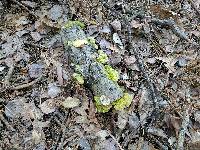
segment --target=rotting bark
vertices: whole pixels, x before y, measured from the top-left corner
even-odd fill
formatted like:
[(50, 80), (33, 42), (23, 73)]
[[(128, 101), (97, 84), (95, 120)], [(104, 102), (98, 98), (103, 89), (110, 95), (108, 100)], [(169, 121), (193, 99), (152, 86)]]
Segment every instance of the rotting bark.
[(110, 80), (106, 74), (105, 75), (105, 70), (104, 65), (96, 61), (96, 57), (98, 56), (98, 50), (93, 47), (92, 45), (86, 44), (80, 47), (75, 47), (68, 44), (66, 43), (69, 41), (85, 40), (87, 38), (83, 30), (78, 26), (73, 26), (69, 28), (63, 28), (61, 32), (62, 40), (64, 44), (65, 42), (65, 49), (68, 53), (71, 65), (74, 69), (76, 73), (77, 72), (82, 75), (86, 84), (88, 84), (92, 91), (95, 96), (104, 96), (109, 99), (108, 100), (110, 104), (123, 96), (123, 92), (122, 90), (117, 83), (117, 82)]

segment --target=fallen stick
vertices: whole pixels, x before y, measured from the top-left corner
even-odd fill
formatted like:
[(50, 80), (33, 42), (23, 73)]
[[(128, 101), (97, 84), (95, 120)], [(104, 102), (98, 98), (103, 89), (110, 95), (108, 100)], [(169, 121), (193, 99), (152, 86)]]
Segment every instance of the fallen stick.
[(27, 88), (35, 84), (39, 81), (41, 80), (42, 76), (41, 76), (36, 79), (28, 83), (16, 86), (14, 86), (8, 89), (13, 90), (18, 90), (22, 89)]
[(187, 128), (189, 124), (189, 113), (190, 107), (188, 107), (185, 111), (182, 119), (183, 119), (180, 131), (179, 132), (178, 140), (177, 145), (177, 150), (184, 150), (184, 146), (185, 134), (187, 130)]
[(191, 42), (188, 37), (186, 33), (179, 28), (173, 20), (168, 19), (164, 20), (156, 19), (155, 18), (151, 20), (151, 24), (152, 23), (156, 25), (159, 25), (163, 27), (170, 27), (170, 28), (173, 32), (175, 34), (182, 39), (187, 41), (191, 43)]
[(120, 150), (124, 150), (116, 138), (107, 130), (107, 132), (112, 139), (113, 139)]

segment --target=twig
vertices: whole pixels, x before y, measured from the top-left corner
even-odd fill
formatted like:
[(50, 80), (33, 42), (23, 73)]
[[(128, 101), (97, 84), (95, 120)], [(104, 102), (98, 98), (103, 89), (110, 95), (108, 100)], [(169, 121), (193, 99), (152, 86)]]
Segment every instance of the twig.
[(185, 33), (178, 27), (174, 21), (169, 19), (165, 20), (155, 19), (155, 18), (151, 20), (151, 24), (152, 23), (156, 25), (160, 25), (164, 27), (170, 27), (174, 34), (175, 34), (182, 39), (187, 41), (191, 43), (191, 42), (188, 37), (186, 33)]
[(30, 14), (37, 19), (39, 17), (36, 15), (31, 11), (24, 5), (16, 0), (10, 0), (15, 3), (24, 9)]
[(62, 135), (60, 144), (57, 148), (57, 150), (63, 149), (64, 143), (64, 139), (68, 129), (68, 127), (70, 120), (70, 111), (69, 109), (68, 113), (65, 118), (63, 122), (61, 127), (63, 128), (62, 133)]
[(18, 90), (22, 89), (27, 88), (35, 84), (39, 81), (41, 80), (42, 76), (41, 76), (36, 79), (28, 83), (16, 86), (11, 87), (10, 89), (13, 90)]
[(188, 0), (191, 4), (191, 5), (197, 13), (198, 17), (200, 17), (200, 13), (199, 9), (198, 9), (193, 1), (194, 0)]
[(146, 70), (144, 66), (144, 62), (143, 62), (141, 57), (140, 59), (140, 55), (138, 53), (139, 49), (138, 51), (139, 48), (134, 46), (133, 40), (132, 39), (132, 35), (131, 26), (127, 18), (125, 16), (124, 18), (125, 22), (127, 25), (128, 34), (128, 38), (130, 50), (132, 50), (136, 59), (137, 63), (138, 66), (143, 75), (144, 78), (146, 82), (148, 87), (146, 87), (150, 90), (151, 94), (150, 93), (153, 102), (154, 108), (157, 109), (158, 107), (157, 103), (159, 100), (159, 99), (156, 93), (153, 83), (149, 77), (148, 73), (144, 70)]
[(120, 150), (124, 150), (115, 137), (108, 131), (107, 132), (109, 135), (115, 142)]
[(179, 130), (179, 135), (177, 145), (177, 150), (184, 150), (184, 146), (183, 146), (185, 138), (185, 134), (189, 123), (189, 113), (190, 107), (188, 107), (185, 111), (183, 117), (183, 119), (180, 131)]

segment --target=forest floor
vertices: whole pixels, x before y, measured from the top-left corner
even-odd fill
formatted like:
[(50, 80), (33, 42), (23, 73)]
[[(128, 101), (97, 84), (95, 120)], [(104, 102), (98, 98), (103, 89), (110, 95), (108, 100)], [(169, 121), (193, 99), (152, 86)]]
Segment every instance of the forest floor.
[[(29, 1), (15, 0), (1, 0), (0, 5), (0, 124), (0, 150), (77, 150), (163, 150), (181, 150), (185, 149), (194, 150), (200, 150), (200, 0), (173, 1), (121, 0), (36, 0)], [(62, 41), (58, 38), (62, 27), (69, 20), (78, 20), (86, 24), (84, 31), (88, 37), (95, 37), (97, 47), (106, 53), (109, 59), (109, 64), (119, 72), (120, 76), (118, 83), (121, 87), (133, 95), (131, 105), (123, 110), (119, 111), (112, 109), (106, 113), (99, 113), (95, 107), (94, 96), (89, 87), (85, 84), (81, 85), (73, 80), (72, 75), (74, 70), (70, 67), (70, 61), (67, 56), (68, 54), (64, 48)]]

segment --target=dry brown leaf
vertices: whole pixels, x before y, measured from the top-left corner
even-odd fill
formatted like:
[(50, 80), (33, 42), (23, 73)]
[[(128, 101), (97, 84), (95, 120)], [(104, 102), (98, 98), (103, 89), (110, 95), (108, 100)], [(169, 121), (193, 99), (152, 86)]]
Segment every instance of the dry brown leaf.
[(80, 102), (81, 101), (77, 98), (73, 97), (68, 97), (62, 102), (62, 106), (65, 108), (73, 108), (79, 106)]
[(54, 112), (56, 109), (55, 104), (55, 100), (53, 99), (49, 99), (43, 102), (43, 103), (39, 105), (40, 108), (43, 113), (48, 114)]

